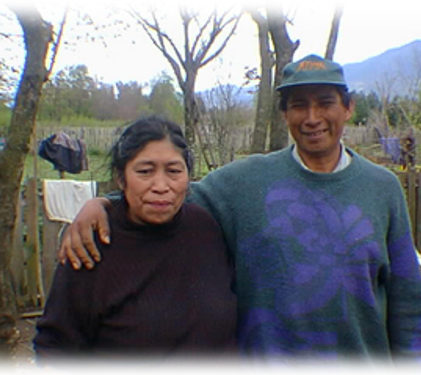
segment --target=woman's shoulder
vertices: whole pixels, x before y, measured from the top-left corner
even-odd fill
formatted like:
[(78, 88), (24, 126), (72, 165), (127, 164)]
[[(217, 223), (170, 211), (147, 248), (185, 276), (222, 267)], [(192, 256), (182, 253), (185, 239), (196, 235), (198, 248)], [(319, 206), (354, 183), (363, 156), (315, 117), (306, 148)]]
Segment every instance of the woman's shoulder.
[(185, 203), (183, 206), (184, 213), (184, 217), (185, 221), (189, 223), (189, 225), (198, 225), (198, 224), (202, 225), (204, 224), (218, 226), (217, 222), (215, 220), (211, 214), (204, 208), (194, 203)]
[(213, 220), (212, 216), (211, 215), (207, 210), (195, 203), (189, 203), (184, 203), (183, 208), (186, 217), (190, 219), (197, 218), (202, 219), (209, 219)]

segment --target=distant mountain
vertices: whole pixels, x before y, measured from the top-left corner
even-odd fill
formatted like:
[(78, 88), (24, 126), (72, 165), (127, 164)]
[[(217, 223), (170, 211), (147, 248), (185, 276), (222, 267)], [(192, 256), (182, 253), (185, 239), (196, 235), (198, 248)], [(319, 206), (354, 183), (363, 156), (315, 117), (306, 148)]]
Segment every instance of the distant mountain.
[(421, 40), (416, 40), (404, 46), (388, 50), (381, 54), (370, 58), (359, 63), (345, 64), (344, 69), (345, 76), (351, 90), (362, 91), (367, 92), (374, 91), (380, 94), (383, 92), (394, 95), (405, 95), (414, 89), (414, 83), (421, 78)]
[[(346, 80), (351, 90), (368, 92), (373, 91), (379, 94), (397, 95), (404, 96), (414, 89), (414, 84), (421, 82), (421, 40), (416, 40), (406, 45), (396, 48), (388, 50), (380, 54), (357, 63), (344, 64), (343, 66)], [(237, 101), (245, 105), (253, 105), (254, 96), (253, 92), (257, 88), (248, 88), (231, 85), (226, 85), (233, 90)], [(207, 96), (212, 89), (200, 91), (201, 95)]]
[[(222, 87), (226, 93), (231, 92), (232, 96), (236, 103), (247, 106), (253, 106), (254, 94), (255, 88), (251, 87), (242, 87), (235, 85), (230, 84), (222, 85)], [(204, 99), (208, 97), (212, 92), (219, 92), (219, 88), (215, 87), (213, 89), (209, 89), (198, 92)], [(219, 100), (224, 100), (220, 95)], [(218, 94), (215, 95), (218, 97)], [(216, 98), (213, 99), (216, 100)]]

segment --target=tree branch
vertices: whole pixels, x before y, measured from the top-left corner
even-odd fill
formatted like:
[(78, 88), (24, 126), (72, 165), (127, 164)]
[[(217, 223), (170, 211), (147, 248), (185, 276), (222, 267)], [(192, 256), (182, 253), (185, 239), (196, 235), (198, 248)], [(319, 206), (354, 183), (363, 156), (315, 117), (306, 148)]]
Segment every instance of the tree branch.
[(212, 55), (205, 59), (204, 58), (207, 52), (209, 51), (211, 45), (210, 43), (202, 55), (202, 59), (204, 59), (200, 65), (201, 68), (217, 57), (223, 50), (226, 46), (229, 40), (235, 32), (236, 30), (241, 17), (241, 15), (238, 15), (233, 17), (220, 28), (215, 34), (212, 43), (225, 27), (231, 23), (234, 22), (234, 24), (223, 41), (222, 42), (220, 46)]
[[(165, 42), (166, 40), (171, 47), (181, 65), (185, 70), (185, 64), (181, 55), (174, 42), (161, 28), (154, 12), (152, 12), (153, 21), (154, 23), (149, 22), (147, 19), (138, 14), (137, 10), (131, 9), (131, 14), (140, 25), (146, 33), (152, 42), (161, 52), (170, 64), (173, 70), (181, 89), (184, 90), (184, 80), (181, 71), (180, 66), (177, 62), (175, 58), (171, 55), (167, 49)], [(157, 35), (155, 37), (152, 32), (153, 32)]]
[(54, 66), (61, 41), (64, 30), (65, 25), (66, 23), (68, 11), (68, 6), (66, 6), (60, 26), (58, 34), (56, 40), (53, 44), (52, 52), (52, 56), (50, 62), (50, 64), (47, 70), (45, 79), (46, 81), (48, 80), (50, 76)]

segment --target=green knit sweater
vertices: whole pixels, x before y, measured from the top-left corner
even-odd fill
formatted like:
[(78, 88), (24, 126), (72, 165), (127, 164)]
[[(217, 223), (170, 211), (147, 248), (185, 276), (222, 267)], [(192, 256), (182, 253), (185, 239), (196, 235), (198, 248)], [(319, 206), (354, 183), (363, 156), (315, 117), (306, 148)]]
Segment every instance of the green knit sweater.
[(399, 182), (394, 174), (382, 167), (370, 162), (351, 150), (352, 162), (344, 171), (327, 174), (315, 173), (305, 170), (291, 156), (291, 148), (265, 155), (254, 155), (223, 167), (211, 173), (198, 183), (192, 184), (190, 199), (208, 209), (220, 224), (236, 266), (236, 288), (239, 306), (238, 338), (241, 349), (248, 353), (336, 356), (353, 355), (383, 356), (411, 354), (421, 356), (421, 279), (412, 238), (405, 199)]

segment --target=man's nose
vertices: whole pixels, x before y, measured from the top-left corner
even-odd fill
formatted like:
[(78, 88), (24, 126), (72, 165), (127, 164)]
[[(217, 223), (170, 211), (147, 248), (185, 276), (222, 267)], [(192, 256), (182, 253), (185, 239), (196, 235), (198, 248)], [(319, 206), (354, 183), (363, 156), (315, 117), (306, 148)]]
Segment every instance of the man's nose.
[(320, 120), (320, 109), (318, 105), (314, 103), (313, 103), (308, 106), (307, 115), (307, 120), (308, 124), (317, 124)]

